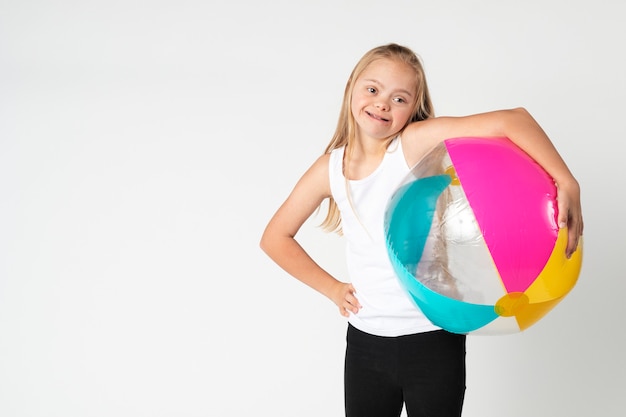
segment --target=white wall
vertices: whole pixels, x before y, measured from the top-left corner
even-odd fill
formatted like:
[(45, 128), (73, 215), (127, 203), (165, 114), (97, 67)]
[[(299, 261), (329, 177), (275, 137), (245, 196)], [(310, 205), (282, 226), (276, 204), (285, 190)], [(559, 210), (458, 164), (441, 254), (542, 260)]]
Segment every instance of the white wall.
[[(544, 127), (582, 185), (586, 225), (584, 265), (577, 287), (547, 317), (524, 333), (502, 337), (474, 336), (468, 340), (468, 389), (464, 416), (619, 416), (626, 372), (621, 331), (624, 314), (623, 223), (624, 196), (623, 147), (625, 5), (612, 0), (440, 1), (232, 1), (156, 0), (60, 1), (0, 0), (0, 415), (9, 417), (176, 416), (342, 416), (342, 375), (345, 323), (328, 301), (279, 270), (257, 247), (262, 229), (304, 170), (325, 147), (334, 129), (345, 81), (354, 64), (367, 49), (391, 41), (408, 45), (423, 57), (438, 115), (459, 115), (513, 106), (526, 106)], [(341, 239), (316, 229), (317, 217), (301, 231), (300, 240), (329, 271), (344, 276)]]

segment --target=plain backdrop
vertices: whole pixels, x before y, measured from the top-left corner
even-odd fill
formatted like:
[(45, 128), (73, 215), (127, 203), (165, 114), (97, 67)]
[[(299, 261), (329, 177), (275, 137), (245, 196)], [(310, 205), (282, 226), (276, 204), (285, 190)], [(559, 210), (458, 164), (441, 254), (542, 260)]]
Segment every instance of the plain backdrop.
[[(0, 0), (0, 416), (14, 417), (342, 416), (345, 322), (331, 302), (283, 272), (257, 247), (263, 228), (303, 172), (324, 149), (336, 125), (345, 82), (358, 59), (370, 48), (392, 41), (409, 46), (423, 58), (437, 115), (461, 115), (516, 106), (526, 107), (542, 125), (581, 184), (585, 219), (584, 262), (577, 286), (553, 311), (526, 332), (505, 336), (470, 336), (468, 340), (468, 384), (464, 417), (614, 416), (623, 414), (626, 369), (624, 336), (624, 195), (623, 118), (626, 93), (624, 52), (626, 5), (614, 0), (436, 1), (255, 1), (135, 0), (69, 1)], [(306, 223), (297, 238), (324, 267), (344, 280), (343, 239), (319, 230), (320, 214)]]

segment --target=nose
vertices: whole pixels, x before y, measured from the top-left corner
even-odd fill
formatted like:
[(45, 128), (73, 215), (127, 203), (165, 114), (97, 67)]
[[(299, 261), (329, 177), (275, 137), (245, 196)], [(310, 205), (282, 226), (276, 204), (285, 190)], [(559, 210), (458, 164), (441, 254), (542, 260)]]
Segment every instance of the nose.
[(389, 106), (387, 102), (383, 100), (379, 100), (376, 104), (376, 108), (382, 111), (387, 111), (389, 110)]

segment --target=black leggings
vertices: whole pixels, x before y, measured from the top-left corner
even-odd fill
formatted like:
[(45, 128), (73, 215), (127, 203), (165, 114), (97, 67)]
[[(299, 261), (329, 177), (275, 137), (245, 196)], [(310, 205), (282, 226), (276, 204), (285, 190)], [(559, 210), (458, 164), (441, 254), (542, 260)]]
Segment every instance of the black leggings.
[(347, 345), (345, 363), (345, 409), (347, 417), (399, 417), (404, 403), (409, 417), (457, 417), (461, 415), (465, 391), (465, 336), (450, 333), (442, 330), (397, 337), (381, 337), (365, 333), (349, 325), (347, 335)]

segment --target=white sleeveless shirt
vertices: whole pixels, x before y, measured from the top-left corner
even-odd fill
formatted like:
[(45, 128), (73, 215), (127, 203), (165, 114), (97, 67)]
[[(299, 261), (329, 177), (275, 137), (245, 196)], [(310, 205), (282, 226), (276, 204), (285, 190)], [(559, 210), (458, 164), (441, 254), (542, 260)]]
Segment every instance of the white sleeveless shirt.
[(384, 217), (387, 204), (393, 193), (410, 170), (406, 162), (399, 137), (392, 141), (380, 165), (366, 178), (348, 181), (352, 203), (348, 200), (346, 180), (343, 174), (343, 158), (345, 147), (333, 150), (330, 155), (329, 175), (331, 192), (341, 214), (343, 232), (346, 239), (347, 267), (350, 279), (356, 291), (356, 295), (362, 307), (358, 313), (350, 315), (349, 322), (359, 330), (378, 336), (398, 336), (440, 329), (426, 318), (403, 288), (388, 257), (384, 229)]

